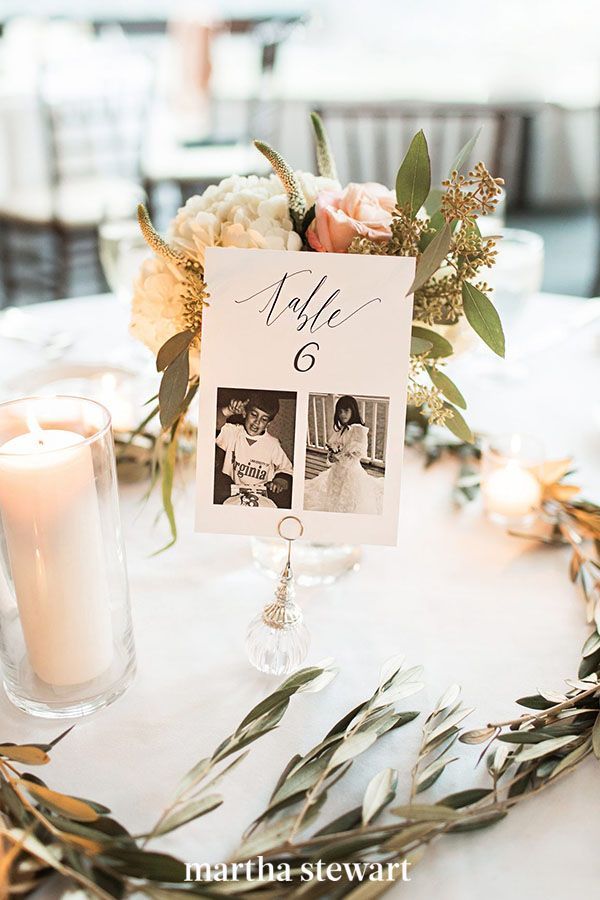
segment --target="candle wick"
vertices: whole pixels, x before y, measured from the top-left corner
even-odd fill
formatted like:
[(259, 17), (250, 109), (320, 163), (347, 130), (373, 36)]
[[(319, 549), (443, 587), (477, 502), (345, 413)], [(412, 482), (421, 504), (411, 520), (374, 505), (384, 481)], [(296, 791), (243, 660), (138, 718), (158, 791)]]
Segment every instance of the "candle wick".
[(39, 447), (43, 447), (44, 446), (44, 442), (42, 438), (38, 438), (37, 440), (37, 444)]

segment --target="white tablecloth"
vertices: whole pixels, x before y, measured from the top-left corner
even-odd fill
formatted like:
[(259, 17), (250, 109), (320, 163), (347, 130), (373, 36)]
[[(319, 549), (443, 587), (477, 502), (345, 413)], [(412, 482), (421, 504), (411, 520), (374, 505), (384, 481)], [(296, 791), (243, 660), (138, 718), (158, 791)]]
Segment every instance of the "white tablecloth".
[[(462, 684), (465, 704), (476, 707), (471, 727), (516, 715), (515, 698), (540, 688), (557, 689), (576, 672), (586, 629), (582, 605), (567, 578), (567, 553), (511, 538), (485, 522), (477, 505), (458, 512), (449, 501), (454, 463), (441, 462), (425, 472), (416, 450), (406, 451), (399, 549), (366, 548), (361, 570), (330, 587), (299, 592), (313, 638), (309, 663), (333, 654), (342, 668), (339, 677), (323, 694), (296, 697), (280, 728), (259, 743), (224, 785), (226, 804), (208, 817), (165, 839), (160, 847), (190, 861), (219, 861), (233, 851), (243, 828), (264, 806), (279, 771), (295, 751), (307, 751), (345, 711), (366, 697), (376, 683), (380, 662), (403, 650), (412, 664), (424, 663), (426, 690), (402, 704), (402, 708), (427, 710), (452, 681)], [(53, 786), (105, 802), (134, 832), (147, 828), (170, 797), (180, 776), (234, 728), (250, 707), (277, 683), (249, 668), (244, 653), (245, 626), (274, 586), (253, 568), (246, 538), (193, 535), (191, 491), (177, 497), (181, 536), (173, 551), (150, 557), (165, 535), (153, 526), (154, 506), (140, 506), (141, 487), (121, 490), (139, 664), (138, 676), (128, 693), (110, 708), (80, 724), (54, 752), (52, 765), (44, 775)], [(449, 900), (543, 897), (560, 900), (574, 892), (591, 898), (598, 884), (597, 817), (600, 799), (599, 761), (589, 758), (565, 780), (516, 809), (493, 829), (439, 840), (412, 871), (410, 885), (393, 887), (390, 895), (425, 900), (437, 895)], [(598, 394), (600, 359), (596, 329), (592, 326), (569, 335), (566, 324), (586, 309), (584, 301), (540, 295), (529, 309), (540, 330), (554, 322), (564, 341), (532, 357), (528, 381), (508, 385), (469, 374), (465, 358), (461, 384), (470, 402), (470, 423), (497, 431), (521, 427), (543, 438), (550, 454), (574, 453), (589, 497), (600, 497)], [(41, 305), (33, 311), (54, 327), (69, 328), (78, 336), (71, 358), (97, 358), (124, 338), (125, 310), (109, 299), (89, 299)], [(401, 769), (399, 801), (403, 803), (420, 731), (419, 720), (387, 737), (358, 760), (328, 805), (330, 815), (359, 803), (370, 776), (388, 765)], [(58, 725), (30, 718), (14, 709), (2, 695), (0, 699), (1, 738), (18, 742), (50, 739), (60, 730)], [(483, 782), (485, 775), (474, 767), (479, 749), (467, 747), (430, 792), (436, 796)], [(0, 339), (0, 380), (34, 363), (24, 347)]]

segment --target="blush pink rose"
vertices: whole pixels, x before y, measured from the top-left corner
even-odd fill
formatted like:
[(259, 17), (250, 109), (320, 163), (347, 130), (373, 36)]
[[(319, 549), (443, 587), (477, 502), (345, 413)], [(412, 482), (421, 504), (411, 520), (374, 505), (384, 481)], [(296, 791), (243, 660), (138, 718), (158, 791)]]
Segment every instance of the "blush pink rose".
[(345, 189), (337, 191), (323, 191), (317, 195), (315, 206), (315, 217), (307, 231), (307, 241), (315, 251), (345, 253), (355, 237), (365, 237), (375, 241), (383, 241), (391, 237), (391, 221), (396, 202), (395, 194), (379, 183), (350, 183)]

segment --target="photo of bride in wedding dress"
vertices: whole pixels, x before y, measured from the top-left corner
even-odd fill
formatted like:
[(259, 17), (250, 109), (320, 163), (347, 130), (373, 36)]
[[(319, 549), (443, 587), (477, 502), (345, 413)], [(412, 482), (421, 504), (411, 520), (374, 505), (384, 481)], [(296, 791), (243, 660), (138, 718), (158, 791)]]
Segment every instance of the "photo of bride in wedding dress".
[[(309, 420), (307, 434), (307, 456), (304, 495), (304, 510), (375, 515), (381, 515), (383, 507), (388, 398), (361, 398), (362, 413), (356, 396), (319, 395), (311, 394), (309, 398)], [(364, 422), (368, 415), (371, 428)]]

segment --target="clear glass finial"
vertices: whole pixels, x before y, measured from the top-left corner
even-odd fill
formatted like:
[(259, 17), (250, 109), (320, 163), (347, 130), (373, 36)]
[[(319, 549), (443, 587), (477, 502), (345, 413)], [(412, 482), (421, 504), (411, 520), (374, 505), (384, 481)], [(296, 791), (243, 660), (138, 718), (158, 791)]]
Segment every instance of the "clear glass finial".
[(247, 634), (246, 645), (249, 661), (259, 670), (267, 673), (279, 675), (285, 674), (297, 668), (305, 658), (310, 644), (310, 634), (303, 620), (303, 613), (294, 600), (295, 592), (293, 575), (288, 554), (288, 560), (278, 582), (275, 597), (250, 623)]

